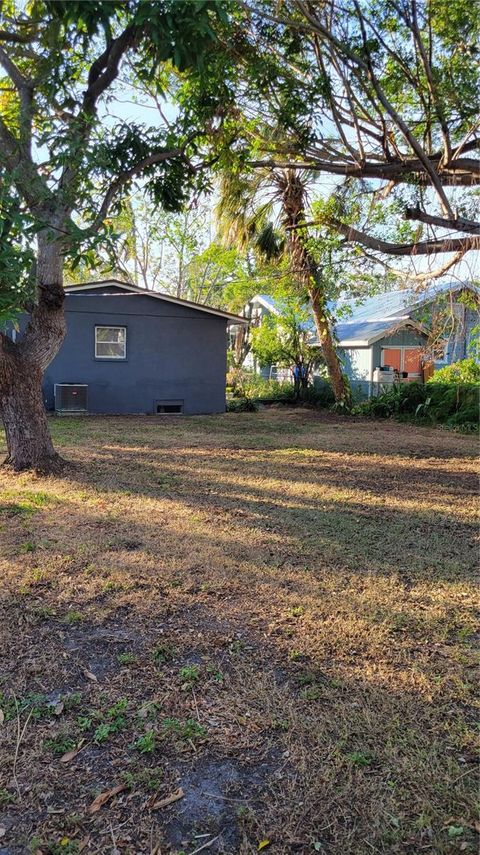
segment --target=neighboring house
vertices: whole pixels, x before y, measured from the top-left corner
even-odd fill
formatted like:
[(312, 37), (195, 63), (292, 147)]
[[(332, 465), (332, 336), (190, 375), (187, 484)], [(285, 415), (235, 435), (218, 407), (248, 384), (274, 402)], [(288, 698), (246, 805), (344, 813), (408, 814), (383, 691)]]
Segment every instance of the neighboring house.
[(153, 414), (170, 413), (200, 414), (225, 412), (227, 327), (243, 321), (238, 316), (216, 309), (179, 299), (157, 292), (150, 292), (116, 280), (105, 280), (66, 288), (65, 307), (67, 334), (59, 352), (47, 369), (44, 381), (44, 397), (47, 410), (71, 411), (82, 410), (99, 414)]
[[(438, 283), (423, 291), (399, 290), (387, 292), (359, 301), (340, 301), (329, 306), (335, 325), (334, 329), (345, 370), (354, 390), (359, 394), (370, 394), (375, 387), (374, 380), (379, 376), (375, 369), (388, 366), (395, 371), (395, 375), (408, 382), (424, 380), (433, 370), (468, 356), (473, 333), (480, 323), (479, 303), (480, 289), (468, 283)], [(265, 313), (281, 314), (281, 305), (267, 295), (257, 295), (249, 302), (247, 312), (253, 323), (258, 323)], [(312, 316), (312, 343), (318, 343)], [(263, 369), (261, 373), (268, 375), (271, 369)], [(250, 354), (250, 367), (254, 363)]]

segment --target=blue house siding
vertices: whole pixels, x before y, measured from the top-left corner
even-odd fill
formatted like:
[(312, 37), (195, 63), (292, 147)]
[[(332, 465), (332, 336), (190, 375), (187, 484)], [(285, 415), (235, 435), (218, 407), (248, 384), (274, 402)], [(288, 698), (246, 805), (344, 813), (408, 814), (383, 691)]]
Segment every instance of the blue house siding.
[(406, 328), (399, 330), (393, 334), (384, 337), (373, 343), (368, 347), (346, 348), (339, 348), (339, 353), (341, 358), (344, 371), (350, 383), (354, 400), (360, 400), (365, 399), (375, 391), (371, 372), (382, 364), (381, 353), (383, 348), (398, 347), (425, 347), (427, 340), (427, 335), (413, 329)]
[[(462, 303), (455, 303), (453, 307), (453, 313), (455, 320), (455, 327), (448, 337), (445, 349), (444, 359), (439, 361), (440, 365), (450, 364), (468, 357), (475, 337), (473, 333), (480, 323), (480, 317), (478, 312), (473, 309), (466, 306)], [(449, 332), (447, 323), (447, 328), (446, 332)]]
[[(225, 407), (226, 343), (226, 319), (206, 312), (145, 295), (123, 292), (113, 287), (103, 287), (95, 291), (67, 293), (66, 302), (67, 335), (59, 352), (47, 369), (44, 382), (44, 395), (47, 409), (54, 409), (54, 383), (88, 384), (88, 411), (94, 413), (118, 414), (155, 412), (155, 402), (159, 400), (182, 400), (185, 414), (224, 412)], [(99, 325), (126, 327), (126, 359), (96, 359), (95, 354), (95, 327)]]
[(428, 339), (427, 335), (412, 329), (405, 328), (392, 335), (387, 336), (372, 344), (373, 356), (373, 369), (381, 366), (381, 354), (382, 348), (399, 347), (425, 347), (427, 343)]
[(341, 360), (344, 373), (349, 382), (354, 400), (363, 400), (369, 396), (371, 387), (370, 381), (371, 369), (371, 348), (367, 347), (360, 347), (356, 348), (338, 348), (339, 356)]

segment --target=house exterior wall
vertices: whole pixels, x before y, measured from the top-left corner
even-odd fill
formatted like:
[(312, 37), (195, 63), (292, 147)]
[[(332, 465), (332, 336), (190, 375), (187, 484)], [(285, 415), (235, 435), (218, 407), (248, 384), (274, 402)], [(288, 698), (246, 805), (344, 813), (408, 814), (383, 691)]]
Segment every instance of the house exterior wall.
[(412, 329), (405, 328), (392, 335), (386, 336), (374, 343), (369, 347), (343, 348), (339, 349), (345, 373), (350, 383), (353, 396), (356, 400), (362, 400), (376, 393), (372, 379), (373, 368), (381, 366), (381, 353), (383, 348), (396, 347), (424, 347), (427, 341), (427, 335)]
[(364, 400), (370, 393), (371, 365), (372, 351), (371, 347), (356, 348), (339, 348), (339, 355), (341, 359), (344, 372), (349, 381), (354, 400)]
[(453, 311), (455, 318), (455, 329), (449, 337), (445, 348), (444, 359), (439, 361), (439, 366), (448, 365), (460, 360), (467, 358), (470, 354), (470, 348), (473, 341), (472, 331), (480, 324), (480, 315), (478, 311), (467, 306), (462, 303), (456, 302), (453, 307)]
[(392, 335), (383, 338), (372, 344), (373, 361), (372, 364), (373, 369), (381, 366), (381, 352), (383, 348), (398, 347), (425, 347), (429, 338), (425, 334), (410, 328), (405, 328)]
[[(66, 302), (67, 335), (59, 352), (46, 371), (44, 385), (44, 395), (47, 409), (54, 409), (54, 383), (88, 383), (88, 411), (101, 414), (153, 413), (156, 400), (182, 400), (185, 414), (224, 412), (225, 407), (226, 343), (226, 319), (198, 310), (164, 301), (157, 298), (125, 292), (111, 287), (102, 287), (95, 291), (67, 293)], [(126, 360), (95, 359), (95, 325), (126, 326)]]

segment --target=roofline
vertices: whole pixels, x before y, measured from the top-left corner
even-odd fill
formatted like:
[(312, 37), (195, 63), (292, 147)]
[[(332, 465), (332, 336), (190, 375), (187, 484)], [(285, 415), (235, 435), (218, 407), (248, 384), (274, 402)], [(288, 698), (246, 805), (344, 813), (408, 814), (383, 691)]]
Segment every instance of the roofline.
[(256, 294), (250, 299), (246, 305), (255, 302), (260, 303), (263, 307), (277, 315), (280, 315), (280, 310), (275, 306), (270, 304), (265, 300), (261, 294)]
[(407, 327), (411, 327), (420, 332), (428, 336), (429, 331), (425, 326), (410, 319), (401, 319), (402, 323), (396, 323), (376, 334), (366, 339), (343, 339), (338, 342), (338, 346), (343, 347), (356, 347), (360, 346), (367, 347), (402, 328)]
[(66, 285), (65, 288), (66, 293), (78, 292), (92, 290), (102, 285), (116, 285), (124, 290), (138, 295), (151, 297), (175, 304), (188, 307), (224, 318), (231, 324), (248, 324), (248, 320), (244, 317), (205, 305), (186, 300), (169, 295), (162, 292), (152, 291), (151, 291), (114, 278), (110, 279), (91, 281), (85, 284), (73, 285)]

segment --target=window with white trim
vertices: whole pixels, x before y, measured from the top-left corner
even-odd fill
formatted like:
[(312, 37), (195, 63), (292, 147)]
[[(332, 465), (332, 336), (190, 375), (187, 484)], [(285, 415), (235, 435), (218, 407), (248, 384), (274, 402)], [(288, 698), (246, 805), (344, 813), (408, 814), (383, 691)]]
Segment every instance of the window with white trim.
[(100, 359), (117, 359), (122, 360), (126, 359), (126, 327), (112, 326), (95, 326), (95, 358)]

